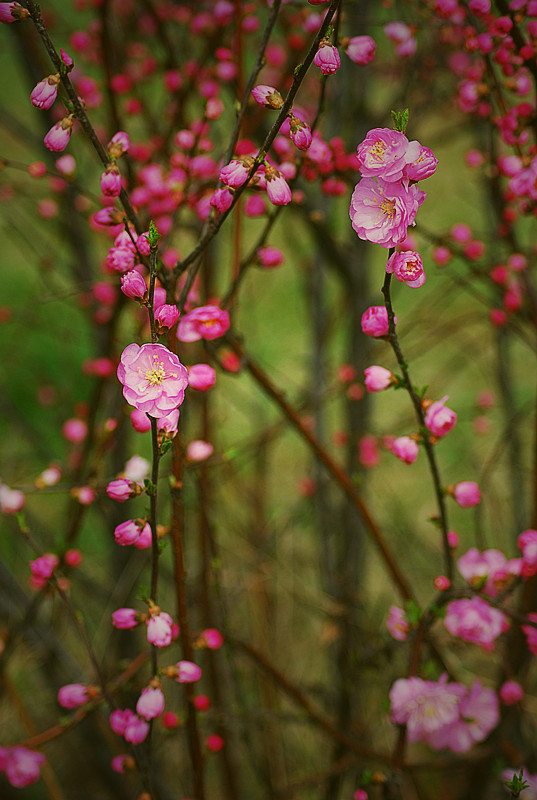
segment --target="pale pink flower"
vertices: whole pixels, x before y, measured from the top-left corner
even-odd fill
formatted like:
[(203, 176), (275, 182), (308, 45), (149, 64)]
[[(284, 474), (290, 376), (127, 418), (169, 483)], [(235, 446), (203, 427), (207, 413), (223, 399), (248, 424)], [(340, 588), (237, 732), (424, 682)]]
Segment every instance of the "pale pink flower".
[(17, 2), (9, 2), (7, 3), (0, 3), (0, 22), (8, 24), (25, 19), (30, 16), (29, 11), (22, 6)]
[(350, 38), (345, 48), (345, 52), (351, 60), (359, 65), (366, 65), (374, 59), (376, 47), (375, 41), (369, 36), (365, 35)]
[(365, 139), (357, 148), (357, 154), (358, 168), (363, 178), (380, 178), (388, 183), (402, 180), (404, 168), (418, 159), (421, 152), (421, 145), (416, 141), (410, 142), (403, 133), (389, 128), (375, 128), (368, 132)]
[(475, 482), (465, 481), (456, 484), (453, 490), (453, 495), (457, 503), (463, 508), (476, 506), (480, 503), (481, 497), (480, 491), (478, 486)]
[(161, 714), (165, 706), (165, 699), (161, 688), (148, 686), (144, 688), (137, 702), (136, 709), (137, 714), (147, 720), (153, 719)]
[(340, 66), (340, 57), (337, 47), (330, 44), (330, 42), (323, 40), (320, 45), (314, 58), (313, 63), (320, 68), (323, 75), (327, 75), (334, 74)]
[(181, 405), (184, 399), (184, 392), (188, 385), (187, 371), (176, 355), (161, 344), (146, 344), (139, 346), (134, 343), (124, 349), (117, 371), (118, 380), (123, 384), (123, 393), (127, 402), (152, 417), (161, 417)]
[(139, 624), (138, 619), (138, 613), (135, 609), (129, 608), (120, 608), (112, 613), (112, 621), (115, 628), (122, 630), (133, 629)]
[[(386, 306), (371, 306), (363, 314), (361, 320), (361, 327), (364, 334), (375, 338), (387, 336), (389, 332), (388, 317)], [(394, 323), (397, 323), (397, 318), (394, 318)]]
[(60, 705), (65, 708), (70, 709), (76, 708), (86, 703), (89, 699), (87, 687), (85, 685), (78, 683), (65, 685), (59, 689), (57, 698)]
[(189, 386), (200, 391), (207, 391), (214, 386), (216, 379), (216, 372), (210, 365), (200, 363), (187, 368), (188, 372)]
[(407, 639), (409, 628), (409, 624), (405, 614), (404, 610), (396, 606), (392, 605), (389, 610), (389, 614), (386, 625), (393, 638), (399, 641), (404, 641)]
[(441, 437), (447, 434), (454, 426), (458, 417), (455, 412), (445, 406), (448, 395), (441, 399), (443, 400), (432, 403), (427, 409), (425, 415), (425, 424), (434, 436)]
[(208, 458), (213, 454), (214, 450), (213, 446), (209, 443), (201, 440), (193, 440), (188, 444), (186, 453), (188, 461), (196, 462), (204, 460)]
[(63, 151), (69, 142), (74, 122), (73, 118), (71, 116), (67, 116), (53, 126), (46, 135), (44, 139), (44, 144), (50, 151), (57, 152)]
[(461, 699), (459, 706), (459, 718), (451, 724), (440, 729), (432, 734), (428, 739), (429, 745), (436, 749), (448, 748), (457, 753), (467, 752), (475, 743), (483, 740), (497, 724), (499, 720), (499, 708), (498, 699), (493, 689), (483, 688), (479, 681), (475, 681), (471, 688)]
[(410, 437), (406, 436), (402, 436), (394, 440), (391, 446), (391, 449), (394, 455), (405, 463), (410, 464), (416, 460), (419, 452), (419, 447), (416, 441)]
[(173, 621), (170, 615), (165, 612), (161, 612), (152, 616), (147, 620), (147, 641), (157, 647), (164, 647), (170, 645), (172, 638), (172, 629)]
[(260, 84), (252, 89), (252, 95), (258, 104), (267, 108), (271, 108), (276, 110), (281, 108), (283, 105), (283, 99), (279, 91), (273, 87)]
[(366, 388), (368, 392), (382, 391), (389, 387), (393, 381), (393, 373), (389, 370), (377, 365), (373, 365), (364, 370)]
[(404, 282), (411, 288), (419, 288), (425, 283), (426, 279), (421, 258), (418, 252), (409, 250), (398, 252), (394, 252), (388, 260), (386, 267), (386, 272), (395, 274), (395, 276), (400, 282)]
[(40, 768), (46, 761), (45, 756), (41, 753), (29, 750), (22, 747), (14, 747), (8, 749), (7, 760), (5, 771), (6, 777), (10, 784), (17, 788), (22, 788), (36, 782), (40, 776)]
[(391, 248), (403, 241), (407, 235), (408, 226), (415, 224), (415, 216), (426, 195), (413, 184), (407, 188), (399, 183), (378, 179), (378, 183), (371, 178), (362, 178), (355, 188), (351, 199), (350, 214), (352, 225), (359, 238)]
[(390, 691), (391, 712), (393, 721), (407, 726), (408, 741), (412, 742), (417, 741), (426, 741), (434, 734), (455, 722), (459, 717), (459, 702), (466, 692), (465, 687), (459, 684), (442, 681), (437, 683), (425, 681), (417, 677), (397, 680)]
[(450, 602), (447, 607), (444, 623), (449, 632), (465, 641), (474, 643), (488, 651), (493, 651), (496, 639), (510, 627), (505, 615), (498, 609), (492, 607), (478, 596), (470, 599), (461, 599)]
[(4, 484), (0, 483), (0, 511), (4, 513), (13, 514), (19, 511), (23, 508), (25, 501), (25, 497), (22, 491), (11, 488)]
[(53, 74), (55, 75), (50, 75), (36, 84), (31, 94), (31, 102), (36, 107), (45, 110), (51, 108), (57, 96), (59, 81), (60, 81), (59, 74)]
[(176, 664), (177, 673), (176, 678), (177, 682), (182, 683), (190, 683), (197, 682), (201, 677), (202, 672), (199, 666), (192, 662), (183, 660)]
[(214, 305), (206, 305), (197, 308), (182, 317), (179, 323), (177, 333), (177, 338), (183, 342), (192, 342), (200, 339), (211, 340), (221, 337), (230, 327), (229, 313)]

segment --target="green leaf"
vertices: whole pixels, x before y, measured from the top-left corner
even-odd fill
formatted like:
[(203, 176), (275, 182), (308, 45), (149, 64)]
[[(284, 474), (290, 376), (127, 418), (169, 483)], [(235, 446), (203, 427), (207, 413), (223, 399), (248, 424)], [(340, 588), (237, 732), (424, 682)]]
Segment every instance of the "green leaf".
[(394, 129), (404, 134), (405, 133), (409, 117), (409, 109), (407, 108), (401, 112), (397, 112), (393, 110), (391, 112), (394, 124)]
[(151, 220), (149, 225), (149, 229), (147, 237), (151, 248), (153, 249), (157, 247), (158, 241), (161, 237), (156, 227), (155, 223)]
[(523, 775), (523, 769), (522, 767), (518, 776), (515, 772), (511, 781), (505, 781), (505, 785), (510, 789), (512, 798), (517, 798), (520, 796), (520, 792), (525, 789), (529, 788), (529, 784), (524, 780)]
[(161, 456), (168, 452), (172, 445), (172, 440), (170, 439), (164, 439), (161, 444), (160, 447), (160, 454)]
[(422, 613), (420, 607), (412, 600), (408, 600), (405, 606), (405, 611), (408, 622), (412, 625), (415, 625), (419, 623)]

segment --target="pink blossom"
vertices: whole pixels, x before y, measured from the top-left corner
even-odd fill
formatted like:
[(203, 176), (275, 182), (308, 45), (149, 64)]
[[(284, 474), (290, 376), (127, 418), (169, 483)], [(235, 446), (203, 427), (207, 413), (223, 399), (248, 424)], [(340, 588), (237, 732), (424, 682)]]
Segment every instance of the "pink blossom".
[(122, 187), (120, 171), (115, 164), (110, 164), (101, 176), (100, 186), (103, 194), (108, 197), (114, 197), (119, 196)]
[(454, 426), (458, 417), (455, 412), (445, 406), (448, 395), (441, 399), (443, 400), (432, 403), (427, 409), (425, 415), (425, 424), (434, 436), (441, 437), (447, 434)]
[(272, 246), (265, 245), (258, 248), (257, 253), (257, 260), (262, 267), (269, 268), (273, 268), (281, 265), (284, 261), (284, 255), (280, 250)]
[(373, 365), (364, 370), (365, 376), (365, 384), (368, 392), (372, 392), (381, 391), (389, 387), (393, 382), (393, 373), (389, 370), (377, 365)]
[(418, 156), (413, 162), (406, 165), (403, 172), (403, 179), (407, 180), (418, 181), (431, 176), (435, 173), (438, 162), (438, 160), (430, 148), (420, 145), (420, 152)]
[(337, 47), (333, 46), (327, 40), (323, 40), (320, 45), (314, 58), (313, 63), (320, 68), (323, 75), (327, 75), (334, 74), (340, 66), (340, 57)]
[(206, 739), (205, 743), (208, 749), (212, 752), (219, 752), (225, 746), (225, 742), (223, 738), (216, 734), (211, 734)]
[(206, 305), (197, 308), (182, 317), (179, 323), (177, 333), (177, 338), (183, 342), (192, 342), (200, 339), (211, 340), (221, 337), (230, 327), (229, 313), (214, 305)]
[(533, 529), (528, 529), (519, 535), (517, 542), (517, 546), (521, 551), (523, 556), (522, 573), (525, 577), (529, 577), (537, 573), (537, 531)]
[(175, 409), (165, 416), (157, 418), (157, 430), (164, 433), (169, 438), (173, 438), (177, 432), (178, 428), (179, 415), (180, 415), (179, 409)]
[(451, 634), (460, 638), (465, 641), (474, 643), (488, 651), (493, 651), (496, 638), (508, 629), (509, 624), (503, 612), (492, 607), (479, 597), (468, 598), (453, 601), (448, 604), (444, 622), (447, 629)]
[(22, 788), (36, 782), (40, 776), (40, 768), (46, 761), (45, 756), (41, 753), (29, 750), (22, 747), (14, 747), (8, 749), (5, 770), (7, 779), (11, 785), (17, 788)]
[[(375, 338), (387, 336), (389, 332), (388, 317), (386, 306), (371, 306), (363, 314), (361, 320), (361, 327), (364, 334)], [(393, 322), (396, 323), (396, 317)]]
[(135, 609), (129, 608), (120, 608), (112, 613), (112, 621), (115, 628), (123, 630), (136, 628), (139, 623), (138, 620), (138, 613)]
[(136, 255), (130, 247), (119, 246), (121, 247), (110, 247), (107, 254), (107, 264), (110, 269), (116, 272), (125, 273), (133, 270), (136, 262)]
[(463, 508), (476, 506), (480, 503), (481, 497), (480, 491), (478, 486), (475, 482), (465, 481), (456, 484), (453, 489), (453, 496), (457, 503)]
[(228, 209), (229, 209), (233, 201), (233, 191), (227, 186), (223, 188), (217, 188), (210, 199), (210, 204), (218, 213), (222, 213)]
[(223, 638), (220, 632), (216, 629), (211, 628), (203, 631), (200, 635), (197, 641), (197, 647), (205, 647), (212, 650), (219, 649), (223, 644)]
[(345, 52), (351, 60), (359, 65), (366, 65), (374, 59), (376, 46), (375, 42), (370, 36), (364, 35), (350, 38), (345, 48)]
[(419, 448), (417, 442), (409, 436), (402, 436), (394, 440), (392, 444), (391, 449), (394, 455), (405, 463), (410, 464), (416, 460), (419, 452)]
[(188, 372), (189, 385), (193, 388), (202, 391), (207, 391), (214, 386), (216, 379), (216, 372), (210, 365), (200, 363), (187, 368)]
[(393, 721), (407, 726), (408, 741), (412, 742), (419, 741), (427, 741), (434, 734), (457, 721), (459, 717), (459, 702), (466, 692), (465, 687), (459, 684), (442, 681), (437, 683), (425, 681), (417, 677), (412, 677), (408, 679), (400, 679), (395, 682), (390, 692), (391, 713)]
[(155, 320), (157, 332), (158, 335), (162, 335), (175, 325), (179, 319), (180, 313), (176, 305), (168, 304), (163, 304), (156, 309), (155, 314)]
[(140, 744), (146, 738), (150, 728), (149, 723), (134, 714), (133, 713), (127, 722), (124, 733), (125, 740), (135, 745)]
[(391, 248), (403, 241), (407, 235), (407, 226), (415, 224), (415, 216), (426, 195), (413, 184), (407, 188), (399, 183), (378, 179), (378, 183), (371, 178), (362, 178), (355, 188), (351, 199), (350, 214), (352, 225), (359, 238)]
[(140, 433), (144, 433), (151, 430), (151, 422), (149, 417), (144, 412), (134, 409), (130, 415), (131, 423), (135, 431)]
[(144, 303), (147, 301), (148, 291), (146, 283), (144, 279), (137, 270), (132, 269), (121, 275), (121, 290), (126, 296), (139, 302)]
[(157, 647), (164, 647), (170, 645), (172, 638), (172, 627), (173, 621), (170, 615), (165, 612), (161, 612), (152, 616), (147, 620), (147, 641)]
[(71, 418), (66, 420), (62, 427), (62, 434), (67, 440), (75, 444), (83, 442), (87, 436), (88, 432), (88, 426), (85, 421), (77, 418)]
[(292, 197), (291, 190), (281, 172), (271, 166), (266, 166), (265, 170), (266, 186), (267, 194), (270, 201), (275, 205), (286, 205), (291, 201)]
[(108, 496), (117, 502), (125, 502), (140, 493), (141, 489), (137, 484), (123, 478), (119, 478), (119, 479), (109, 482), (106, 489)]
[(115, 709), (110, 715), (109, 720), (112, 730), (118, 735), (124, 736), (127, 725), (134, 715), (131, 709)]
[(37, 83), (31, 94), (31, 102), (36, 107), (45, 110), (51, 108), (57, 96), (59, 81), (60, 81), (59, 74), (51, 75)]
[(67, 116), (53, 126), (46, 135), (44, 139), (44, 144), (50, 151), (57, 152), (63, 151), (69, 142), (74, 122), (73, 118), (71, 116)]
[(190, 683), (197, 682), (201, 677), (201, 668), (192, 662), (184, 660), (177, 662), (176, 667), (177, 672), (176, 679), (178, 683)]
[(25, 501), (25, 496), (20, 490), (12, 489), (4, 484), (0, 483), (0, 511), (3, 513), (13, 514), (19, 511), (23, 508)]
[(209, 443), (201, 440), (193, 440), (188, 444), (186, 453), (188, 461), (196, 462), (204, 460), (210, 457), (214, 450), (213, 446)]
[(386, 267), (386, 272), (395, 274), (395, 276), (400, 282), (404, 282), (411, 288), (419, 288), (425, 283), (426, 277), (423, 268), (421, 257), (417, 251), (407, 250), (406, 251), (394, 252), (388, 260)]
[(404, 168), (418, 159), (422, 148), (418, 141), (410, 142), (403, 133), (389, 128), (375, 128), (368, 132), (365, 139), (357, 148), (358, 167), (362, 176), (366, 178), (380, 178), (388, 183), (402, 180)]
[(30, 16), (29, 11), (21, 6), (18, 2), (9, 2), (7, 3), (0, 3), (0, 22), (8, 24), (25, 19)]
[(291, 114), (290, 119), (290, 137), (297, 148), (301, 150), (306, 150), (310, 147), (312, 140), (312, 134), (310, 126), (305, 122), (299, 118)]
[(472, 548), (457, 560), (457, 566), (459, 571), (464, 578), (473, 588), (478, 590), (482, 589), (484, 593), (490, 597), (495, 597), (508, 583), (513, 576), (521, 573), (522, 565), (518, 559), (507, 560), (505, 556), (501, 551), (490, 549), (480, 553), (476, 548)]
[(59, 565), (59, 559), (54, 553), (45, 553), (44, 555), (30, 562), (30, 567), (33, 577), (34, 577), (40, 580), (47, 580), (52, 577), (54, 570)]
[(239, 187), (245, 182), (254, 163), (254, 159), (248, 156), (240, 159), (234, 159), (227, 165), (220, 170), (219, 175), (219, 180), (228, 186), (235, 187)]
[(281, 108), (283, 105), (283, 99), (279, 91), (273, 87), (260, 84), (252, 89), (252, 95), (258, 104), (267, 108), (271, 108), (276, 110)]
[(150, 526), (144, 520), (140, 520), (128, 520), (115, 527), (114, 534), (115, 541), (120, 545), (124, 546), (133, 545), (139, 538), (143, 529)]
[(108, 143), (107, 148), (110, 158), (115, 159), (120, 158), (123, 154), (128, 152), (130, 148), (130, 140), (127, 133), (120, 131), (115, 134)]
[(149, 686), (144, 688), (137, 702), (136, 709), (137, 714), (147, 720), (157, 717), (161, 714), (164, 709), (165, 703), (165, 699), (162, 690), (158, 687)]
[(519, 702), (524, 695), (524, 691), (521, 685), (515, 681), (510, 680), (503, 683), (499, 691), (500, 698), (505, 705), (513, 705)]
[[(523, 625), (522, 629), (526, 636), (527, 644), (528, 648), (532, 654), (537, 655), (537, 628), (531, 625)], [(537, 614), (535, 613), (531, 612), (527, 615), (529, 620), (535, 623), (537, 622)]]
[(124, 349), (117, 371), (118, 380), (123, 384), (123, 392), (126, 402), (153, 417), (164, 416), (170, 411), (181, 405), (184, 399), (184, 392), (188, 385), (187, 371), (176, 355), (161, 344), (145, 344), (140, 346), (134, 343)]
[(76, 683), (62, 686), (58, 692), (58, 703), (63, 707), (69, 709), (73, 709), (85, 704), (89, 699), (87, 687), (84, 684)]
[(392, 605), (389, 610), (389, 615), (386, 624), (389, 631), (393, 638), (399, 641), (404, 641), (407, 639), (409, 628), (409, 624), (405, 614), (404, 610), (396, 606)]
[(449, 725), (441, 728), (428, 738), (428, 742), (434, 749), (448, 748), (457, 753), (467, 752), (475, 743), (483, 740), (497, 724), (499, 720), (499, 706), (497, 697), (493, 689), (483, 688), (479, 681), (475, 681), (470, 690), (461, 699), (459, 706), (459, 718)]

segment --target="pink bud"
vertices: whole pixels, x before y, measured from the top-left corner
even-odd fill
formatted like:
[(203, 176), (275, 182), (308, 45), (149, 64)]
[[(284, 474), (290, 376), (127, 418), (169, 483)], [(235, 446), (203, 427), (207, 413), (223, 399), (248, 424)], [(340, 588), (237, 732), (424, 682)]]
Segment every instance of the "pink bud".
[(327, 75), (334, 74), (340, 66), (340, 58), (339, 53), (336, 47), (330, 44), (327, 40), (323, 40), (320, 44), (319, 48), (314, 58), (313, 63), (320, 68), (323, 75)]
[(369, 392), (375, 392), (384, 390), (390, 386), (394, 381), (394, 377), (392, 372), (380, 366), (374, 365), (364, 369), (366, 390)]
[(222, 213), (228, 209), (229, 209), (233, 201), (233, 193), (229, 187), (225, 187), (223, 188), (217, 188), (210, 199), (210, 204), (218, 213)]
[(49, 109), (53, 104), (57, 96), (59, 80), (59, 74), (51, 75), (37, 83), (31, 94), (31, 102), (36, 107), (45, 110)]
[(435, 588), (439, 591), (445, 591), (451, 586), (451, 582), (447, 577), (443, 575), (438, 575), (434, 580), (434, 584)]
[(207, 391), (214, 386), (216, 379), (216, 372), (210, 365), (204, 364), (195, 364), (188, 368), (188, 374), (189, 386), (200, 391)]
[(223, 738), (216, 734), (211, 734), (213, 735), (208, 736), (206, 740), (206, 745), (208, 749), (212, 752), (218, 752), (224, 747), (225, 743)]
[(135, 609), (129, 608), (120, 608), (112, 613), (112, 621), (114, 626), (118, 629), (132, 629), (138, 626), (138, 613)]
[(290, 115), (289, 126), (290, 124), (290, 137), (297, 148), (304, 151), (310, 147), (312, 140), (312, 133), (309, 125), (296, 116)]
[(269, 166), (265, 168), (266, 186), (267, 194), (271, 202), (275, 205), (286, 205), (291, 201), (292, 197), (291, 190), (282, 174), (273, 167)]
[(21, 491), (10, 488), (4, 484), (0, 484), (0, 510), (4, 513), (13, 514), (21, 510), (25, 502), (25, 496)]
[(125, 479), (121, 478), (110, 482), (107, 486), (106, 491), (110, 498), (118, 502), (125, 502), (140, 493), (141, 489), (137, 484)]
[(376, 46), (375, 41), (369, 36), (363, 35), (361, 36), (352, 37), (345, 48), (345, 52), (352, 61), (360, 65), (366, 65), (374, 59)]
[(476, 506), (480, 503), (481, 497), (478, 485), (474, 482), (467, 481), (457, 483), (453, 489), (453, 496), (457, 503), (463, 508)]
[(87, 687), (79, 683), (66, 685), (61, 687), (58, 693), (58, 702), (63, 708), (72, 709), (83, 705), (89, 700)]
[(120, 158), (123, 154), (128, 152), (130, 147), (130, 140), (128, 134), (124, 132), (118, 132), (111, 139), (107, 147), (110, 158), (115, 159)]
[(209, 697), (206, 695), (200, 694), (202, 695), (197, 695), (194, 699), (193, 703), (196, 710), (201, 711), (205, 711), (209, 709), (211, 704)]
[(223, 643), (223, 637), (217, 629), (207, 629), (200, 634), (197, 643), (198, 647), (206, 647), (212, 650), (219, 649)]
[(157, 647), (164, 647), (169, 645), (172, 640), (172, 618), (165, 612), (160, 613), (150, 617), (147, 621), (147, 641)]
[(419, 448), (417, 442), (413, 439), (407, 436), (402, 436), (393, 441), (391, 448), (394, 455), (405, 463), (410, 464), (416, 460), (419, 452)]
[(202, 461), (210, 457), (214, 451), (213, 447), (210, 443), (200, 440), (192, 440), (187, 447), (187, 458), (189, 461), (196, 462)]
[(107, 167), (106, 171), (102, 174), (100, 184), (102, 193), (106, 196), (113, 197), (119, 196), (122, 187), (121, 176), (117, 167), (114, 164)]
[[(371, 306), (363, 314), (361, 320), (362, 331), (367, 335), (375, 338), (387, 336), (389, 332), (388, 317), (387, 309), (383, 306)], [(394, 323), (397, 323), (397, 318), (394, 318)]]
[(28, 18), (30, 15), (28, 10), (24, 8), (17, 2), (9, 2), (7, 3), (0, 3), (0, 22), (8, 24)]
[(155, 313), (155, 317), (156, 327), (158, 335), (162, 335), (176, 324), (180, 315), (179, 311), (176, 305), (164, 304), (159, 306)]
[(148, 686), (144, 688), (137, 702), (136, 709), (137, 714), (147, 720), (149, 720), (159, 716), (164, 709), (165, 703), (164, 694), (160, 688)]
[(199, 666), (190, 661), (182, 660), (176, 664), (177, 673), (176, 680), (180, 683), (190, 683), (197, 682), (201, 677), (201, 670)]
[(121, 275), (121, 291), (128, 297), (142, 303), (146, 302), (148, 293), (147, 287), (144, 279), (137, 270), (132, 269)]
[(281, 108), (283, 105), (283, 99), (279, 91), (273, 87), (266, 85), (257, 85), (252, 91), (252, 95), (257, 103), (262, 106), (276, 110)]
[(514, 681), (511, 680), (506, 682), (500, 687), (499, 694), (502, 701), (505, 705), (513, 705), (520, 701), (524, 695), (524, 691), (521, 685)]
[(69, 142), (74, 122), (73, 117), (67, 116), (51, 128), (44, 138), (44, 144), (50, 151), (59, 152), (63, 151)]
[(431, 404), (427, 409), (425, 415), (425, 424), (434, 436), (441, 437), (447, 434), (454, 426), (458, 417), (455, 412), (445, 406), (445, 401), (449, 398), (446, 395), (442, 400)]

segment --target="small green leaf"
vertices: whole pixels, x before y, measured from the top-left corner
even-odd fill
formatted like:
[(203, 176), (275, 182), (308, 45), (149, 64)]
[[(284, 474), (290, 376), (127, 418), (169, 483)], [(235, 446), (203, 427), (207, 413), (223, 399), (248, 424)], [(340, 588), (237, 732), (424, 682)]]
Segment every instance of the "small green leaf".
[(172, 440), (170, 439), (164, 439), (160, 446), (160, 454), (161, 456), (165, 454), (165, 453), (169, 451), (172, 445)]
[(415, 625), (419, 623), (422, 613), (422, 612), (418, 605), (412, 600), (408, 600), (405, 606), (405, 611), (407, 619), (410, 625)]
[(512, 798), (517, 798), (520, 796), (520, 792), (525, 789), (529, 788), (529, 784), (524, 780), (523, 775), (523, 769), (522, 767), (518, 776), (515, 772), (511, 781), (505, 781), (505, 785), (510, 789)]
[(149, 229), (147, 237), (149, 244), (152, 249), (156, 248), (158, 244), (158, 241), (161, 237), (156, 227), (155, 223), (151, 220), (149, 225)]
[(409, 111), (407, 107), (403, 112), (397, 112), (393, 110), (391, 112), (394, 124), (394, 129), (404, 134), (405, 133), (409, 117)]

